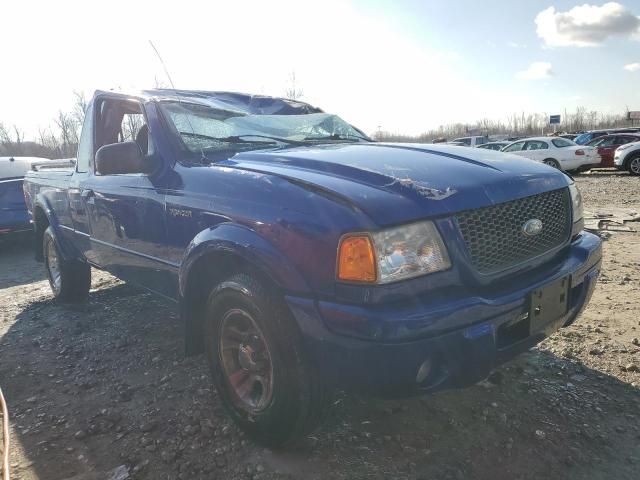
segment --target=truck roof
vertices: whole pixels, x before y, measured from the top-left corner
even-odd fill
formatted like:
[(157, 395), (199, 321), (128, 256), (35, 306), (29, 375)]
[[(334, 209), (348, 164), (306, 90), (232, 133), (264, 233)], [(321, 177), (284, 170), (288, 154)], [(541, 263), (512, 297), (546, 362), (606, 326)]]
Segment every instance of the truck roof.
[(145, 101), (178, 101), (187, 103), (204, 105), (223, 110), (255, 115), (295, 115), (317, 113), (324, 113), (321, 109), (304, 102), (287, 98), (232, 92), (168, 89), (151, 89), (134, 92), (95, 91), (95, 95), (120, 96), (124, 98), (135, 98)]

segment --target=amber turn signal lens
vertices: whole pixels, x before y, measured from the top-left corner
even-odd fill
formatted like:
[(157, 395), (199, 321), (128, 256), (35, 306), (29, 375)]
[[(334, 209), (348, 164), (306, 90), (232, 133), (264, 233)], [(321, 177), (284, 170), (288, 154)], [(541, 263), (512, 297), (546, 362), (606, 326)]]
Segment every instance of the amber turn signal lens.
[(376, 270), (373, 246), (368, 236), (350, 236), (342, 239), (339, 249), (338, 262), (338, 269), (337, 276), (339, 280), (347, 281), (366, 282), (372, 283), (376, 281)]

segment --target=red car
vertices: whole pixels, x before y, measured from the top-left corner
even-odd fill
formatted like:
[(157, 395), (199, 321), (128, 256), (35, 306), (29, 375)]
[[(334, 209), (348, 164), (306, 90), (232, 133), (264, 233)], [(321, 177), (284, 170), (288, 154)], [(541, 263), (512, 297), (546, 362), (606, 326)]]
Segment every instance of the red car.
[(614, 154), (616, 149), (621, 145), (633, 142), (637, 142), (640, 141), (640, 134), (612, 134), (599, 137), (585, 144), (597, 148), (597, 152), (601, 157), (600, 167), (614, 167)]

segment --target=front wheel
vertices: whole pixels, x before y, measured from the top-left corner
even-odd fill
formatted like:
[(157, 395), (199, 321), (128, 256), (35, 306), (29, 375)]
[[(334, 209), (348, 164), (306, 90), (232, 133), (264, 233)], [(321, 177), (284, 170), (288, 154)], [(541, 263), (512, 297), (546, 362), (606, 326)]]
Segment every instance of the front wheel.
[(308, 433), (316, 426), (326, 403), (325, 389), (304, 351), (300, 332), (290, 313), (277, 293), (266, 287), (252, 276), (245, 274), (237, 274), (213, 288), (208, 300), (204, 328), (206, 354), (214, 384), (229, 414), (242, 430), (259, 443), (272, 447), (282, 446)]
[(91, 281), (91, 269), (88, 264), (77, 260), (67, 260), (62, 256), (59, 245), (52, 227), (49, 226), (44, 233), (43, 242), (43, 253), (47, 276), (51, 288), (55, 299), (67, 303), (79, 303), (86, 300), (90, 289)]
[(549, 158), (549, 159), (542, 160), (544, 164), (548, 165), (557, 169), (560, 169), (560, 164), (554, 159)]
[(629, 160), (628, 165), (628, 169), (631, 175), (637, 176), (640, 175), (640, 154), (637, 154)]

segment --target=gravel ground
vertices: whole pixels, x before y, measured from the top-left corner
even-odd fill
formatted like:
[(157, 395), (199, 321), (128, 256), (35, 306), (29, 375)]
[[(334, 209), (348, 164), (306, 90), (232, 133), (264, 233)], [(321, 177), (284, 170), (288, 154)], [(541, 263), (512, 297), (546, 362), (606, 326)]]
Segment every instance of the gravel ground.
[[(33, 261), (29, 247), (22, 242), (0, 246), (0, 382), (10, 405), (13, 446), (11, 458), (14, 479), (301, 479), (532, 479), (537, 478), (638, 479), (640, 470), (640, 233), (615, 233), (605, 241), (603, 273), (589, 308), (574, 325), (555, 334), (537, 348), (495, 371), (487, 381), (468, 389), (397, 402), (338, 395), (321, 429), (289, 451), (271, 451), (252, 444), (231, 423), (212, 389), (202, 357), (185, 358), (177, 315), (170, 304), (102, 273), (94, 273), (90, 302), (76, 308), (54, 304), (41, 265)], [(602, 172), (577, 177), (589, 210), (603, 210), (612, 206), (640, 209), (640, 180), (620, 173)]]

